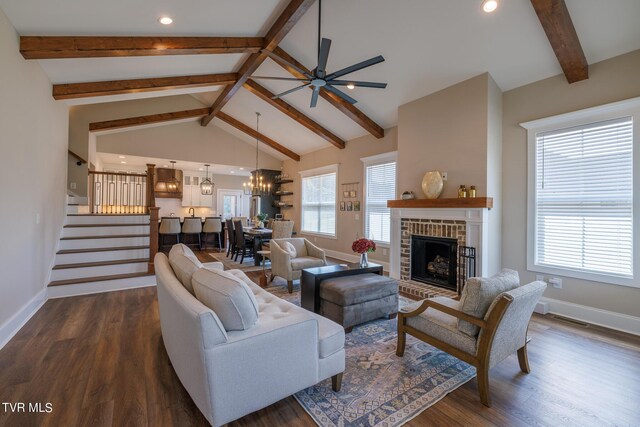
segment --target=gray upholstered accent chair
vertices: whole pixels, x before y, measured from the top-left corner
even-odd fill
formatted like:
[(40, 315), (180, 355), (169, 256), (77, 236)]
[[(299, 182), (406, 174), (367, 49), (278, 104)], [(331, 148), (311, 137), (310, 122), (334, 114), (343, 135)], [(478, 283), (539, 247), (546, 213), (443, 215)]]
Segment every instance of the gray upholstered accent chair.
[(534, 309), (546, 286), (545, 282), (537, 281), (520, 287), (518, 273), (512, 270), (504, 269), (492, 278), (472, 278), (468, 280), (459, 301), (444, 297), (431, 298), (403, 307), (398, 314), (398, 333), (397, 354), (400, 358), (404, 355), (407, 333), (436, 347), (476, 367), (480, 400), (486, 406), (490, 407), (489, 380), (488, 373), (491, 368), (516, 351), (521, 369), (525, 374), (530, 372), (526, 348), (528, 324)]
[(281, 277), (287, 280), (289, 294), (293, 292), (293, 280), (300, 279), (302, 269), (322, 266), (326, 265), (326, 259), (325, 252), (311, 243), (310, 241), (304, 238), (290, 238), (286, 239), (272, 239), (270, 245), (272, 270), (271, 281), (277, 276)]

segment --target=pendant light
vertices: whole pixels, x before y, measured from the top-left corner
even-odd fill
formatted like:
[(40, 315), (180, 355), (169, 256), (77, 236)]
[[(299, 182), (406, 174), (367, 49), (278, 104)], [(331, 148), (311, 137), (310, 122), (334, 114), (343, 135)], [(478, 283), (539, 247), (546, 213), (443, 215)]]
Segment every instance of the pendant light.
[(172, 177), (168, 180), (166, 185), (167, 191), (167, 192), (174, 193), (179, 191), (180, 184), (175, 175), (175, 165), (176, 161), (169, 161), (172, 165)]
[(211, 195), (213, 194), (214, 184), (209, 178), (208, 176), (209, 164), (205, 164), (206, 170), (206, 174), (205, 179), (201, 181), (200, 186), (202, 196), (203, 195)]
[(263, 176), (259, 171), (258, 152), (259, 154), (259, 119), (262, 113), (256, 112), (256, 164), (255, 171), (251, 173), (250, 177), (248, 182), (243, 183), (244, 194), (247, 195), (256, 196), (260, 197), (268, 194), (271, 190), (271, 183), (267, 183)]

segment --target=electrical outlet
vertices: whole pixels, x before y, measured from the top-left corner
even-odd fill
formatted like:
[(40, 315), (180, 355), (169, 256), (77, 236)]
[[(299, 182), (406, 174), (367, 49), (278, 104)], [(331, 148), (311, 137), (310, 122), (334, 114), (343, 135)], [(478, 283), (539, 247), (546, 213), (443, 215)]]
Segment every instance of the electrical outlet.
[(76, 187), (77, 187), (75, 182), (70, 182), (70, 189), (76, 189)]
[(447, 172), (443, 172), (441, 173), (442, 179), (445, 183), (447, 180), (447, 176), (448, 176)]
[(560, 278), (553, 277), (548, 280), (548, 283), (552, 285), (554, 289), (555, 288), (558, 289), (562, 289), (562, 279)]
[(40, 214), (38, 213), (36, 213), (36, 215), (35, 219), (36, 225), (40, 224)]
[(383, 248), (382, 253), (383, 255), (387, 255), (388, 252), (386, 248)]
[(537, 275), (536, 276), (536, 281), (544, 281), (544, 276), (539, 274)]
[(360, 218), (359, 219), (359, 214), (355, 214), (355, 220), (359, 220)]

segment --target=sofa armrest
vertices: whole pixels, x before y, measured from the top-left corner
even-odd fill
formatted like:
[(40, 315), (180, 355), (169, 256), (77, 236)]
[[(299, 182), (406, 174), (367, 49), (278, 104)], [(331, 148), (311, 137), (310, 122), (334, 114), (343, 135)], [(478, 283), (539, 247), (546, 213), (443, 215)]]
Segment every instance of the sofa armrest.
[(322, 259), (325, 265), (326, 265), (326, 258), (325, 251), (322, 249), (316, 246), (307, 239), (305, 239), (306, 249), (307, 247), (307, 252), (309, 256), (317, 258)]
[(408, 318), (418, 316), (429, 308), (442, 312), (475, 325), (481, 328), (486, 328), (487, 324), (484, 319), (477, 318), (461, 311), (455, 309), (436, 302), (426, 298), (417, 309), (410, 311), (406, 311), (405, 309), (401, 308), (398, 314), (400, 322), (400, 318)]
[(222, 262), (212, 261), (214, 262), (210, 262), (204, 263), (202, 264), (204, 268), (218, 270), (224, 270), (224, 266)]

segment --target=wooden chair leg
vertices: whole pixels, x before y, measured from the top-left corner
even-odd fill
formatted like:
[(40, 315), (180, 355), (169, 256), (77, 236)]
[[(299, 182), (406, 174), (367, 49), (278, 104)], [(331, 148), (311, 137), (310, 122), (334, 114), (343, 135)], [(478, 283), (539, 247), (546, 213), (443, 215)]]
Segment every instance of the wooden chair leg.
[(406, 333), (403, 328), (405, 320), (403, 316), (398, 316), (397, 337), (397, 346), (396, 355), (399, 357), (403, 357), (406, 345)]
[(335, 392), (339, 392), (341, 389), (343, 373), (339, 373), (339, 374), (332, 376), (332, 390)]
[(346, 334), (351, 333), (353, 329), (354, 326), (349, 326), (351, 327), (344, 328), (345, 335)]
[(288, 280), (287, 282), (288, 292), (289, 293), (291, 294), (293, 290), (293, 282), (292, 280)]
[(520, 368), (523, 373), (530, 373), (530, 368), (528, 360), (527, 348), (526, 343), (524, 346), (520, 348), (517, 352)]
[(270, 281), (269, 281), (270, 283), (273, 282), (274, 278), (275, 280), (276, 275), (272, 273), (271, 273), (270, 277)]
[(477, 380), (480, 397), (481, 403), (489, 408), (491, 405), (491, 401), (489, 391), (489, 374), (488, 359), (485, 364), (481, 364), (481, 366), (477, 367)]

